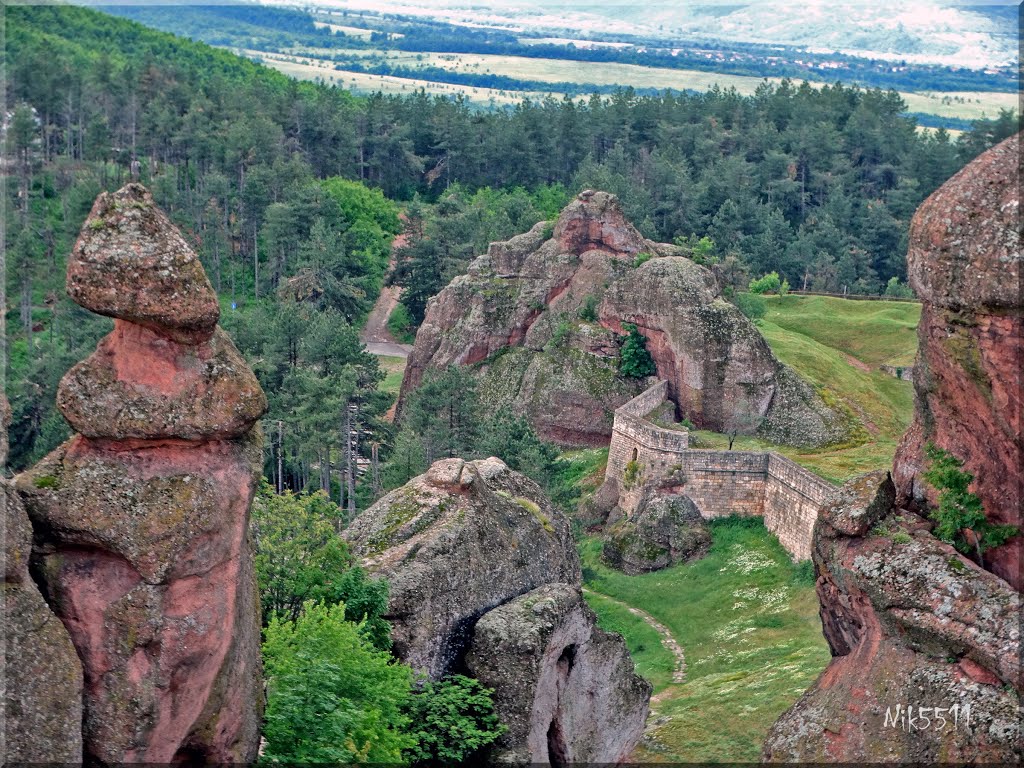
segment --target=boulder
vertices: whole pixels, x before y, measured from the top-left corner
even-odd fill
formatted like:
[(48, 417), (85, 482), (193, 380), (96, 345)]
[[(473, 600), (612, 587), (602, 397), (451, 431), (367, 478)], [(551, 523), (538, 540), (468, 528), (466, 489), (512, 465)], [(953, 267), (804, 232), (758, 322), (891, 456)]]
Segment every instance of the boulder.
[(258, 383), (225, 334), (216, 329), (217, 302), (200, 263), (144, 188), (132, 183), (116, 193), (99, 196), (69, 263), (68, 292), (81, 305), (117, 318), (114, 332), (100, 343), (97, 353), (68, 372), (58, 388), (58, 405), (78, 434), (14, 481), (36, 532), (33, 565), (45, 597), (71, 636), (84, 680), (77, 731), (86, 763), (249, 762), (256, 758), (262, 714), (259, 607), (248, 534), (249, 508), (262, 472), (262, 438), (257, 425), (267, 403)]
[[(908, 264), (909, 281), (923, 303), (917, 361), (914, 368), (915, 408), (914, 422), (898, 448), (893, 472), (901, 502), (921, 507), (936, 501), (935, 493), (920, 477), (925, 468), (924, 448), (929, 441), (959, 457), (975, 478), (972, 490), (981, 498), (987, 518), (994, 523), (1021, 526), (1022, 489), (1024, 485), (1024, 439), (1021, 434), (1024, 405), (1020, 383), (1024, 321), (1022, 313), (1019, 188), (1020, 138), (1018, 134), (986, 152), (955, 175), (919, 207), (911, 224)], [(1020, 536), (985, 554), (986, 566), (1020, 590), (1024, 587), (1021, 565), (1022, 540)]]
[(670, 395), (678, 400), (680, 412), (702, 428), (719, 429), (735, 426), (742, 431), (797, 445), (821, 445), (844, 438), (848, 430), (846, 416), (832, 411), (809, 385), (776, 360), (755, 326), (734, 306), (724, 300), (713, 273), (687, 258), (684, 248), (648, 241), (624, 217), (616, 197), (588, 190), (564, 208), (549, 235), (544, 223), (506, 242), (495, 243), (429, 302), (402, 383), (402, 402), (431, 370), (453, 365), (466, 366), (479, 378), (481, 394), (491, 403), (527, 415), (540, 437), (566, 445), (604, 445), (610, 437), (614, 410), (643, 391), (653, 382), (618, 376), (617, 366), (624, 322), (637, 324), (657, 364), (657, 376), (670, 381)]
[(636, 512), (631, 517), (623, 517), (606, 529), (602, 551), (602, 559), (611, 566), (628, 574), (633, 575), (659, 570), (679, 562), (696, 559), (704, 555), (712, 542), (707, 525), (693, 501), (685, 496), (676, 494), (666, 495), (654, 494), (643, 501)]
[(201, 340), (212, 335), (219, 316), (218, 300), (197, 256), (177, 229), (157, 206), (148, 190), (140, 184), (130, 183), (116, 192), (100, 194), (84, 224), (69, 259), (67, 273), (67, 292), (76, 303), (96, 313), (125, 320), (156, 330), (166, 337), (185, 342)]
[(1021, 688), (1019, 594), (1004, 581), (982, 569), (930, 534), (926, 521), (911, 512), (889, 508), (864, 535), (850, 534), (851, 522), (877, 518), (880, 500), (893, 497), (887, 476), (852, 480), (837, 493), (837, 500), (824, 506), (815, 528), (813, 554), (824, 634), (835, 657), (816, 683), (774, 725), (764, 745), (763, 758), (774, 763), (821, 762), (1017, 763), (1021, 760), (1020, 705)]
[(74, 366), (63, 379), (58, 394), (58, 407), (75, 430), (86, 437), (120, 440), (176, 438), (184, 440), (231, 439), (243, 436), (267, 409), (267, 400), (255, 376), (226, 333), (217, 328), (210, 339), (194, 345), (178, 343), (142, 326), (118, 320), (112, 333), (105, 337), (91, 356)]
[[(32, 530), (22, 502), (7, 480), (0, 476), (0, 506), (4, 515), (3, 542), (2, 604), (4, 643), (0, 679), (3, 683), (4, 764), (30, 763), (77, 764), (83, 762), (82, 739), (82, 668), (67, 630), (47, 604), (28, 573), (32, 542)], [(9, 406), (5, 397), (0, 393), (0, 444), (6, 455)]]
[(488, 611), (539, 586), (553, 582), (580, 583), (580, 567), (568, 520), (554, 507), (535, 483), (509, 468), (497, 458), (467, 462), (457, 458), (438, 461), (425, 473), (379, 500), (354, 521), (343, 534), (369, 571), (387, 578), (390, 584), (389, 608), (385, 617), (392, 623), (393, 652), (413, 667), (437, 679), (452, 671), (463, 654), (475, 622)]
[(492, 757), (493, 761), (526, 764), (615, 764), (625, 761), (642, 737), (652, 686), (634, 672), (633, 662), (621, 637), (599, 629), (577, 586), (551, 583), (519, 597), (483, 616), (476, 624), (466, 662), (469, 672), (493, 691), (496, 710), (508, 729), (496, 745)]

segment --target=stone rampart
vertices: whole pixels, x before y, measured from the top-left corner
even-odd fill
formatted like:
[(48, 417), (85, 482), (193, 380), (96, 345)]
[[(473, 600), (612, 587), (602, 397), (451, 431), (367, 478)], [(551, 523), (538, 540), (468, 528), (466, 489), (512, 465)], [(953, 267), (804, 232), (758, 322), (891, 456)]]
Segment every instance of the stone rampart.
[(646, 417), (664, 402), (668, 394), (667, 383), (663, 380), (616, 410), (605, 481), (617, 489), (619, 510), (630, 517), (650, 492), (683, 493), (694, 502), (706, 519), (730, 515), (763, 516), (767, 528), (775, 534), (790, 554), (798, 560), (809, 559), (813, 526), (820, 507), (834, 487), (808, 470), (777, 453), (689, 449), (688, 432), (657, 426)]

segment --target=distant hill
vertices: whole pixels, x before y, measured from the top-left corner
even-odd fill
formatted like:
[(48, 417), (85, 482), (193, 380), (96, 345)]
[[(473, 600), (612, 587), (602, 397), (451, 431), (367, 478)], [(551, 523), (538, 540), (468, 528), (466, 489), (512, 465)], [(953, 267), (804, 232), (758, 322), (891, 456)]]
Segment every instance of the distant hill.
[(817, 0), (690, 5), (669, 0), (636, 4), (597, 0), (569, 5), (561, 0), (525, 0), (512, 4), (490, 0), (416, 0), (319, 0), (315, 5), (340, 9), (363, 9), (433, 18), (454, 23), (484, 24), (516, 31), (573, 30), (576, 36), (597, 35), (602, 37), (622, 35), (669, 40), (680, 37), (804, 47), (813, 52), (837, 52), (869, 58), (980, 69), (1013, 65), (1017, 58), (1017, 16), (1015, 6), (1006, 2), (986, 5), (953, 4), (944, 0), (894, 0), (884, 3)]

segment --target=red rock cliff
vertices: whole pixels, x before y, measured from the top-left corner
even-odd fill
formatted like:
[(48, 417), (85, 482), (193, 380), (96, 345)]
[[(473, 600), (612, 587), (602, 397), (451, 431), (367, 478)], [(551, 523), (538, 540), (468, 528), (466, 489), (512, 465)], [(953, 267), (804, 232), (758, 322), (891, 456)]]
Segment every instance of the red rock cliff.
[(563, 210), (547, 238), (544, 223), (508, 241), (491, 244), (488, 251), (429, 302), (402, 384), (402, 400), (419, 385), (427, 371), (453, 365), (472, 367), (487, 402), (526, 414), (541, 437), (565, 445), (605, 445), (610, 437), (614, 410), (644, 390), (650, 383), (618, 376), (617, 363), (624, 322), (637, 324), (657, 365), (657, 377), (669, 381), (670, 393), (684, 415), (702, 428), (723, 430), (734, 427), (778, 442), (799, 445), (823, 445), (846, 437), (845, 417), (831, 410), (808, 384), (776, 359), (755, 326), (732, 304), (724, 300), (713, 273), (686, 257), (684, 248), (648, 241), (625, 218), (616, 198), (606, 192), (584, 191)]
[[(1024, 437), (1022, 433), (1022, 341), (1024, 334), (1022, 307), (1019, 197), (1020, 135), (992, 148), (963, 169), (922, 204), (912, 222), (908, 260), (909, 281), (924, 304), (919, 330), (919, 355), (915, 371), (915, 419), (898, 450), (893, 473), (902, 502), (919, 502), (932, 493), (921, 480), (925, 443), (932, 442), (956, 455), (975, 476), (974, 491), (980, 496), (990, 521), (1021, 526), (1022, 489), (1024, 485)], [(1021, 574), (1022, 540), (1019, 536), (985, 555), (985, 566), (1021, 590), (1024, 586)]]
[(70, 370), (59, 385), (58, 406), (78, 434), (16, 481), (36, 531), (35, 564), (47, 600), (67, 628), (83, 665), (84, 685), (82, 730), (85, 760), (104, 763), (245, 762), (256, 759), (262, 703), (258, 602), (247, 533), (250, 504), (261, 472), (261, 438), (256, 424), (267, 403), (255, 378), (227, 336), (217, 328), (218, 302), (198, 259), (143, 187), (132, 183), (115, 193), (100, 195), (84, 225), (68, 266), (68, 294), (82, 306), (115, 318), (115, 328), (92, 356)]

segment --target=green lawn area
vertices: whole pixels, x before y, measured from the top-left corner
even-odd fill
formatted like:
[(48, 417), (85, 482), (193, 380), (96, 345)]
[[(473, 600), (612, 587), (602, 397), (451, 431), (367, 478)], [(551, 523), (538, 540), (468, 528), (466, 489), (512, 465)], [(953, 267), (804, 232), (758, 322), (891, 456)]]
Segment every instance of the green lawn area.
[(406, 364), (406, 359), (401, 357), (385, 356), (379, 356), (377, 359), (382, 369), (388, 374), (380, 386), (380, 390), (386, 392), (393, 394), (397, 397), (400, 389)]
[(765, 297), (768, 309), (765, 320), (777, 327), (806, 336), (826, 346), (848, 353), (873, 369), (885, 364), (909, 366), (913, 364), (917, 346), (916, 330), (921, 314), (921, 304), (914, 302), (902, 302), (855, 300), (816, 296), (773, 296)]
[(658, 635), (618, 605), (589, 594), (587, 598), (603, 626), (623, 633), (641, 672), (654, 682), (658, 698), (652, 708), (648, 737), (631, 758), (639, 762), (755, 762), (770, 725), (812, 684), (831, 658), (822, 635), (814, 586), (806, 565), (796, 565), (759, 518), (712, 520), (713, 544), (706, 558), (642, 576), (627, 576), (604, 566), (599, 560), (600, 540), (588, 537), (580, 543), (587, 589), (642, 608), (670, 629), (686, 655), (687, 677), (685, 684), (671, 684), (671, 657), (664, 651), (650, 650)]
[[(879, 370), (879, 365), (913, 365), (917, 344), (916, 329), (921, 309), (918, 303), (839, 299), (826, 296), (766, 296), (768, 312), (757, 324), (777, 357), (815, 386), (827, 401), (844, 406), (860, 425), (846, 444), (813, 451), (774, 445), (752, 438), (739, 437), (733, 447), (744, 450), (776, 450), (832, 482), (840, 483), (858, 474), (891, 466), (896, 445), (910, 423), (913, 411), (913, 386)], [(691, 432), (691, 445), (696, 448), (726, 448), (729, 442), (727, 436), (703, 431)]]

